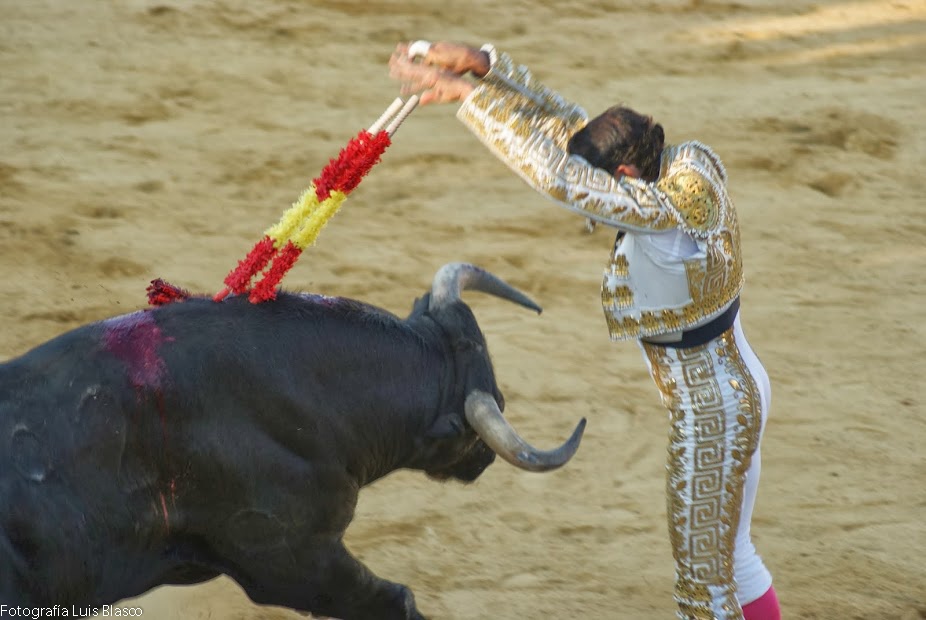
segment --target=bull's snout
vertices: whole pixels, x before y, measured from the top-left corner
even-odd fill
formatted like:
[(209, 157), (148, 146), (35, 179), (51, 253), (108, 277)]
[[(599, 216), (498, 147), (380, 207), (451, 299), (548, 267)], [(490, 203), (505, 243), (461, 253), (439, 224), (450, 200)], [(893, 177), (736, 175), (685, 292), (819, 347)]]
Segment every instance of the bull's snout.
[(461, 458), (450, 465), (440, 469), (425, 472), (430, 478), (440, 481), (445, 481), (451, 479), (466, 483), (473, 482), (495, 461), (496, 454), (482, 439), (477, 439), (472, 446)]
[(463, 460), (455, 470), (453, 476), (458, 480), (465, 482), (474, 482), (495, 460), (496, 454), (490, 447), (480, 440), (475, 445), (473, 451), (468, 458)]

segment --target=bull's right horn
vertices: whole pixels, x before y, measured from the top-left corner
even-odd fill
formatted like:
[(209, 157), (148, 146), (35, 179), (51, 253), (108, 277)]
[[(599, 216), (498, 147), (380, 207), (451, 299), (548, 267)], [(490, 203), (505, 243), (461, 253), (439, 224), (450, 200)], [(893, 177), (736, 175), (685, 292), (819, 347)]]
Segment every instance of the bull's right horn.
[(547, 451), (538, 450), (525, 442), (503, 416), (494, 397), (484, 392), (474, 390), (468, 396), (465, 402), (465, 417), (483, 441), (497, 454), (511, 464), (522, 469), (537, 472), (545, 472), (561, 467), (571, 459), (578, 449), (586, 423), (585, 418), (581, 419), (568, 441), (558, 448)]
[(460, 299), (461, 291), (469, 289), (484, 292), (513, 302), (536, 311), (538, 314), (542, 311), (541, 307), (528, 297), (496, 276), (474, 265), (467, 263), (448, 263), (439, 269), (435, 275), (432, 283), (429, 307), (431, 311), (435, 310)]

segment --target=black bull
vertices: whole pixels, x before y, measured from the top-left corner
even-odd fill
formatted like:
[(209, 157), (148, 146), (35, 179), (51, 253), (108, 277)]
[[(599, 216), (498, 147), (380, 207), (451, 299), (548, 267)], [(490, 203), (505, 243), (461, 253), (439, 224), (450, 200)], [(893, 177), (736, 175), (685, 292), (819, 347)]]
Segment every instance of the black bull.
[(467, 264), (449, 264), (437, 272), (430, 293), (419, 299), (406, 319), (354, 300), (282, 293), (275, 301), (252, 305), (243, 295), (220, 302), (193, 298), (80, 327), (0, 366), (0, 604), (30, 606), (101, 606), (141, 594), (161, 584), (191, 584), (227, 573), (256, 601), (339, 618), (422, 618), (407, 587), (376, 577), (343, 546), (342, 537), (353, 516), (359, 489), (398, 468), (420, 469), (435, 479), (475, 480), (498, 454), (519, 467), (541, 472), (564, 465), (578, 449), (584, 418), (566, 443), (552, 451), (538, 451), (522, 440), (501, 415), (503, 405), (483, 336), (470, 309), (460, 299), (460, 291), (474, 288), (540, 311), (532, 301), (494, 276)]

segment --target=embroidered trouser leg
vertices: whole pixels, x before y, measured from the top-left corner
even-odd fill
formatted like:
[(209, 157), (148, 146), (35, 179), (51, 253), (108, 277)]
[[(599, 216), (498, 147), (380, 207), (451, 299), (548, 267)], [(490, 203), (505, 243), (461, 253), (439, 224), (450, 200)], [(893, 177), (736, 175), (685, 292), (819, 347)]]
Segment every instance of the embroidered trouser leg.
[(759, 445), (770, 398), (768, 375), (744, 338), (738, 316), (733, 327), (707, 344), (689, 348), (675, 348), (641, 342), (653, 378), (669, 411), (670, 427), (667, 467), (667, 508), (671, 543), (677, 568), (675, 593), (680, 618), (687, 620), (742, 620), (741, 605), (761, 597), (771, 585), (771, 577), (751, 543), (749, 529), (760, 469)]

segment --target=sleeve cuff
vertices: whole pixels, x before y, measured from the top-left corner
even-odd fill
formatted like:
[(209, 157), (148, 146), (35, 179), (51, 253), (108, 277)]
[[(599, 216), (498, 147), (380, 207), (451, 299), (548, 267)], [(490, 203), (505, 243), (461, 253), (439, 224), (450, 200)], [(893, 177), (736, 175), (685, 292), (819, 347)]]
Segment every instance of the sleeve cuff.
[(492, 71), (495, 66), (498, 59), (498, 52), (493, 44), (486, 43), (481, 46), (480, 51), (488, 53), (489, 57), (489, 71), (487, 75), (492, 72)]

